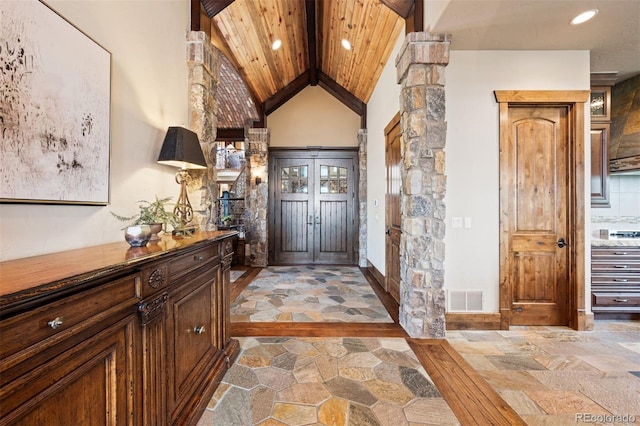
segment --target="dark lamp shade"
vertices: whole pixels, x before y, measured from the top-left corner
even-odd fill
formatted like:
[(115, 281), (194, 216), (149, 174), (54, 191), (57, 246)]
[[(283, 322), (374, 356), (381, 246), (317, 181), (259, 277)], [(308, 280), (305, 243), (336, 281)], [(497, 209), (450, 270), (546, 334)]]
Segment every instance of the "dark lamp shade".
[(158, 161), (160, 163), (176, 167), (188, 169), (206, 169), (207, 165), (196, 133), (185, 128), (184, 127), (169, 127), (162, 146)]

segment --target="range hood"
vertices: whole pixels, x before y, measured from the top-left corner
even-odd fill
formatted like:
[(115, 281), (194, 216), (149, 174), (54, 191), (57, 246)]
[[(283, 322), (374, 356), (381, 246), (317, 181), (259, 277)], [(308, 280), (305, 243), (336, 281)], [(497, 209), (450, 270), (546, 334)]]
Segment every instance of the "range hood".
[(640, 155), (630, 157), (613, 159), (609, 163), (610, 169), (610, 174), (617, 175), (640, 175)]

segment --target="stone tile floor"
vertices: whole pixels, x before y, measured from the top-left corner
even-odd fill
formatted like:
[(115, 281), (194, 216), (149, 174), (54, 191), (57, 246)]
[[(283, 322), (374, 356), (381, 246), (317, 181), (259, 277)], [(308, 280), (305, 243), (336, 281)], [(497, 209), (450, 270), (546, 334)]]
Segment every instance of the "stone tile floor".
[(465, 359), (503, 398), (529, 425), (574, 425), (578, 423), (613, 424), (627, 424), (640, 423), (640, 322), (616, 322), (596, 321), (594, 332), (577, 332), (565, 327), (513, 327), (508, 331), (447, 331), (447, 340)]
[(225, 376), (198, 425), (244, 426), (309, 425), (395, 426), (408, 425), (455, 425), (459, 423), (449, 407), (433, 384), (404, 339), (398, 338), (294, 338), (270, 337), (266, 338), (240, 338), (242, 351), (238, 359)]
[[(240, 426), (311, 425), (389, 425), (458, 424), (457, 420), (403, 339), (377, 338), (273, 338), (241, 338), (242, 352), (236, 363), (225, 377), (200, 421), (200, 425)], [(596, 321), (594, 332), (577, 332), (565, 327), (513, 327), (508, 331), (447, 331), (447, 340), (529, 425), (622, 424), (640, 424), (640, 322), (618, 322)], [(282, 268), (268, 268), (264, 283), (274, 286), (269, 290), (259, 289), (255, 280), (241, 295), (235, 307), (235, 321), (329, 321), (322, 312), (325, 308), (338, 306), (333, 296), (344, 296), (339, 292), (328, 294), (321, 288), (340, 284), (343, 277), (366, 284), (364, 278), (350, 278), (360, 273), (356, 267), (344, 272), (326, 268)], [(362, 321), (360, 315), (345, 315), (343, 320)], [(274, 296), (284, 302), (274, 310), (280, 302), (257, 303), (261, 300), (274, 300)], [(293, 275), (302, 274), (301, 281), (293, 287)], [(232, 281), (245, 271), (232, 271)], [(345, 295), (352, 295), (352, 289), (345, 287)], [(269, 314), (258, 314), (264, 308)]]
[(358, 267), (306, 266), (271, 266), (263, 269), (231, 305), (231, 321), (242, 322), (356, 322), (374, 323), (393, 322), (391, 318)]

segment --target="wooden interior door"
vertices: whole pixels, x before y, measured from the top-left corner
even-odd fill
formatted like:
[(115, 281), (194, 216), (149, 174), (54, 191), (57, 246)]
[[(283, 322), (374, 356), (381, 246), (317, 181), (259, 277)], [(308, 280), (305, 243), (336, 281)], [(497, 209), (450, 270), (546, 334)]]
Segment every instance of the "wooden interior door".
[(273, 244), (273, 262), (277, 264), (353, 264), (355, 259), (354, 234), (356, 229), (354, 212), (357, 205), (355, 195), (357, 151), (347, 151), (339, 153), (331, 151), (316, 152), (304, 151), (285, 151), (274, 154), (271, 169), (275, 176), (273, 188), (274, 200), (271, 240)]
[(401, 232), (400, 193), (401, 178), (400, 174), (401, 154), (401, 140), (400, 117), (398, 112), (385, 129), (386, 186), (385, 207), (386, 238), (385, 243), (386, 248), (385, 283), (386, 290), (399, 304), (400, 278), (400, 255), (399, 251)]
[(569, 183), (568, 175), (569, 115), (567, 106), (512, 106), (508, 108), (509, 136), (507, 147), (509, 160), (506, 172), (510, 178), (507, 191), (511, 208), (509, 212), (509, 265), (508, 277), (512, 294), (511, 301), (511, 325), (566, 325), (568, 317), (569, 271), (568, 229)]

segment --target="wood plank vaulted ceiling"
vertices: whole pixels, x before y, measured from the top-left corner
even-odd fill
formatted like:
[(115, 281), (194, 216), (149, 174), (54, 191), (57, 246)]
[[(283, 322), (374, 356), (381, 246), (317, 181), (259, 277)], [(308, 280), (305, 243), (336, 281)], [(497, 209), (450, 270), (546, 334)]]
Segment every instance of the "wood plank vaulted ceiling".
[[(258, 117), (268, 115), (309, 85), (319, 85), (362, 117), (366, 117), (366, 106), (382, 71), (400, 34), (405, 28), (418, 28), (422, 19), (422, 0), (193, 0), (192, 5), (192, 28), (204, 31), (210, 35), (213, 44), (225, 55), (244, 81), (257, 109)], [(350, 41), (352, 49), (347, 51), (341, 44), (342, 38)], [(279, 38), (283, 43), (278, 50), (272, 50), (272, 43)]]

